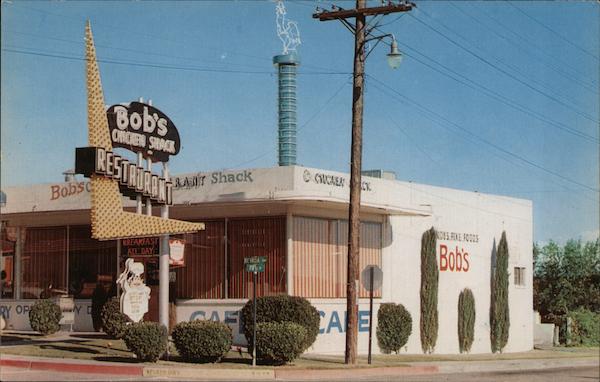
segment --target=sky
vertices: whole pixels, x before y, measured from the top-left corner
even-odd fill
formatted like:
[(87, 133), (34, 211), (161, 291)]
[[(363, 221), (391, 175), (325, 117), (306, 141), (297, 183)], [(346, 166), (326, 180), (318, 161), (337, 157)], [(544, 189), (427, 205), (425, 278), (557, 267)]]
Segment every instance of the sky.
[[(416, 10), (384, 16), (374, 34), (394, 34), (404, 58), (401, 67), (392, 71), (386, 64), (389, 38), (374, 47), (367, 58), (363, 139), (363, 169), (391, 170), (401, 180), (533, 200), (534, 240), (538, 242), (596, 239), (599, 226), (599, 142), (600, 2), (489, 1), (416, 1)], [(148, 98), (174, 122), (181, 137), (182, 149), (170, 162), (171, 174), (232, 169), (273, 167), (277, 165), (277, 80), (271, 57), (281, 53), (283, 45), (276, 34), (274, 1), (1, 1), (1, 187), (63, 181), (62, 172), (74, 167), (74, 148), (87, 145), (84, 57), (84, 30), (86, 19), (91, 21), (107, 105)], [(298, 71), (298, 165), (349, 173), (352, 89), (353, 35), (338, 21), (321, 22), (311, 17), (317, 7), (331, 9), (331, 1), (284, 1), (288, 18), (297, 22), (303, 43), (297, 48), (302, 61)], [(335, 5), (352, 9), (354, 2), (338, 1)]]

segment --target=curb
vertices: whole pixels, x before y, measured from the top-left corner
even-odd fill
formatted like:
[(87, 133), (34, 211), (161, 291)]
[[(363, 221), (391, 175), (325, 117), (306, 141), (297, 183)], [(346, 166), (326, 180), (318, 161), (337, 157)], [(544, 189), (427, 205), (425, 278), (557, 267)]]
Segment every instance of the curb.
[(435, 374), (439, 373), (439, 367), (432, 365), (426, 366), (387, 367), (352, 368), (346, 369), (315, 369), (287, 370), (283, 369), (279, 370), (275, 370), (275, 380), (338, 380), (342, 379), (346, 380), (355, 378), (396, 376), (407, 375), (416, 375)]
[(103, 365), (102, 364), (76, 363), (49, 361), (16, 359), (0, 359), (0, 366), (5, 366), (21, 368), (32, 370), (44, 370), (65, 372), (80, 373), (108, 374), (142, 376), (144, 367), (140, 366)]
[(587, 358), (555, 359), (511, 361), (456, 362), (430, 364), (408, 364), (404, 366), (376, 367), (362, 367), (327, 369), (258, 368), (253, 370), (241, 369), (220, 369), (162, 366), (105, 364), (97, 362), (71, 362), (55, 359), (44, 360), (37, 358), (24, 359), (20, 358), (0, 358), (0, 366), (14, 367), (31, 370), (42, 370), (77, 373), (102, 374), (145, 377), (163, 377), (181, 379), (238, 380), (269, 380), (273, 381), (302, 380), (310, 381), (319, 380), (350, 380), (358, 378), (381, 377), (394, 377), (414, 375), (451, 374), (458, 373), (489, 372), (507, 370), (536, 370), (569, 367), (598, 366), (599, 360), (594, 357)]

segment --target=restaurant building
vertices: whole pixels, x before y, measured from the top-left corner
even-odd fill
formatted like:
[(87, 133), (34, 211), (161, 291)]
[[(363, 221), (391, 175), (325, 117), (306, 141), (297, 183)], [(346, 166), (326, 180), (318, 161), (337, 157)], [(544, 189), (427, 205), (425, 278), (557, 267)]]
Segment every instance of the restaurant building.
[[(252, 294), (252, 275), (244, 271), (244, 257), (267, 256), (265, 272), (258, 275), (258, 296), (285, 293), (308, 298), (321, 314), (320, 334), (309, 352), (343, 354), (345, 341), (346, 279), (349, 175), (298, 166), (194, 173), (172, 177), (174, 205), (169, 209), (172, 218), (205, 223), (206, 230), (177, 236), (185, 241), (183, 264), (172, 265), (170, 272), (170, 293), (177, 322), (198, 319), (220, 320), (234, 327), (234, 343), (245, 344), (238, 311)], [(403, 352), (422, 353), (419, 332), (421, 235), (432, 226), (437, 230), (439, 332), (435, 352), (439, 354), (459, 353), (457, 326), (457, 308), (459, 293), (466, 287), (474, 292), (476, 308), (475, 338), (471, 353), (490, 353), (489, 316), (492, 267), (496, 246), (504, 230), (508, 239), (510, 283), (509, 287), (510, 331), (506, 352), (527, 351), (533, 347), (532, 295), (532, 203), (526, 200), (398, 181), (384, 171), (375, 171), (362, 179), (360, 270), (373, 263), (383, 269), (383, 285), (375, 294), (374, 311), (383, 302), (402, 303), (412, 315), (412, 333)], [(115, 287), (115, 280), (125, 259), (130, 257), (144, 263), (146, 284), (152, 289), (148, 319), (157, 320), (158, 274), (158, 238), (126, 239), (115, 241), (97, 241), (90, 237), (90, 189), (88, 181), (77, 181), (2, 189), (2, 297), (0, 312), (11, 329), (30, 330), (27, 312), (36, 299), (68, 294), (75, 298), (74, 331), (92, 331), (91, 296), (97, 285), (103, 285), (107, 291)], [(359, 352), (366, 353), (369, 321), (368, 291), (361, 286), (359, 297)], [(126, 209), (135, 210), (135, 202), (123, 199)]]

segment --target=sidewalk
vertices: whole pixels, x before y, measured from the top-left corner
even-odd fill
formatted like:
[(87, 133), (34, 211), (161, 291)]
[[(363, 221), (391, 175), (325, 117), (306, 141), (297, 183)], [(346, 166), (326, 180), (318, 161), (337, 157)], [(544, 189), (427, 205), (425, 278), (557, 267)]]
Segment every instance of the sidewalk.
[(406, 366), (338, 368), (332, 369), (302, 369), (291, 367), (258, 367), (254, 369), (216, 368), (206, 367), (202, 368), (180, 365), (123, 364), (119, 362), (109, 362), (88, 360), (60, 359), (0, 354), (0, 366), (8, 366), (31, 370), (41, 370), (121, 376), (156, 377), (179, 379), (230, 380), (271, 380), (275, 381), (298, 380), (348, 380), (372, 377), (392, 377), (397, 376), (447, 374), (457, 373), (532, 370), (574, 367), (599, 366), (599, 359), (595, 357), (580, 357), (552, 359), (529, 359), (482, 361), (448, 361), (426, 362), (410, 362)]
[(197, 364), (184, 362), (175, 355), (170, 361), (160, 361), (156, 363), (139, 363), (132, 355), (121, 340), (111, 340), (101, 333), (58, 333), (45, 337), (31, 332), (3, 331), (0, 347), (0, 366), (19, 368), (23, 370), (52, 371), (71, 373), (95, 374), (138, 377), (184, 379), (235, 380), (349, 380), (373, 377), (394, 377), (418, 375), (511, 371), (593, 366), (598, 367), (599, 363), (598, 348), (558, 348), (518, 353), (458, 355), (373, 355), (373, 365), (367, 365), (365, 357), (360, 357), (358, 367), (347, 367), (340, 356), (310, 354), (303, 356), (292, 365), (275, 367), (269, 366), (250, 367), (250, 357), (244, 353), (231, 352), (220, 364)]

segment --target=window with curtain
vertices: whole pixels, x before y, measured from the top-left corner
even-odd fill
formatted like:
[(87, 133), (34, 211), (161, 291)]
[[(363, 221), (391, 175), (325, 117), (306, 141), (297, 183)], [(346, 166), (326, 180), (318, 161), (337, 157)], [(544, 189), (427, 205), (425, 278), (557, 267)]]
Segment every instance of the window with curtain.
[(25, 232), (25, 240), (23, 248), (22, 261), (22, 272), (23, 276), (22, 289), (22, 297), (35, 299), (40, 298), (45, 298), (68, 293), (67, 282), (67, 264), (68, 260), (67, 251), (67, 227), (46, 227), (44, 228), (27, 228)]
[[(343, 220), (303, 217), (294, 217), (293, 224), (293, 253), (294, 273), (293, 282), (295, 295), (311, 298), (346, 298), (347, 251), (348, 223)], [(381, 267), (382, 233), (380, 223), (361, 222), (359, 261), (359, 273), (368, 265), (374, 264)], [(362, 285), (362, 281), (359, 290), (359, 297), (369, 297), (369, 292)], [(381, 290), (374, 292), (375, 297), (381, 297)]]
[(98, 283), (102, 285), (107, 292), (114, 288), (117, 275), (117, 241), (100, 241), (91, 238), (91, 226), (71, 226), (69, 229), (69, 293), (76, 298), (91, 298), (93, 291)]
[(263, 256), (267, 258), (264, 271), (257, 274), (257, 296), (274, 295), (286, 292), (286, 217), (267, 217), (265, 218), (237, 219), (228, 221), (227, 231), (228, 243), (228, 298), (251, 298), (253, 293), (253, 274), (245, 271), (244, 257)]
[(217, 299), (224, 298), (224, 284), (225, 268), (224, 245), (225, 225), (224, 221), (205, 221), (205, 230), (190, 234), (186, 234), (182, 236), (185, 241), (184, 260), (184, 266), (175, 268), (176, 281), (174, 286), (176, 290), (175, 295), (180, 299)]
[(1, 271), (0, 286), (0, 298), (7, 299), (14, 298), (14, 258), (16, 237), (13, 235), (9, 235), (6, 228), (3, 223), (0, 233), (1, 243), (0, 251), (1, 249), (0, 266)]

